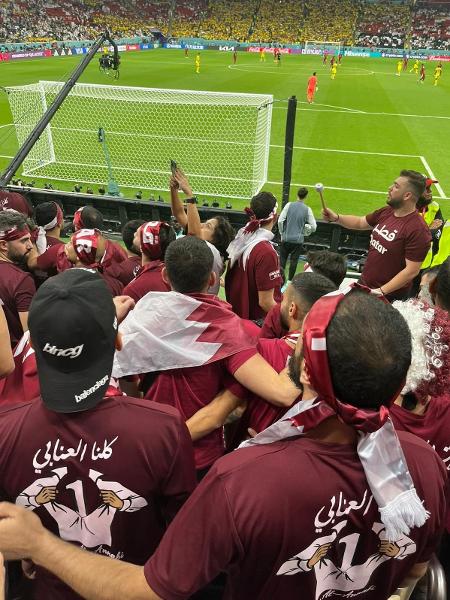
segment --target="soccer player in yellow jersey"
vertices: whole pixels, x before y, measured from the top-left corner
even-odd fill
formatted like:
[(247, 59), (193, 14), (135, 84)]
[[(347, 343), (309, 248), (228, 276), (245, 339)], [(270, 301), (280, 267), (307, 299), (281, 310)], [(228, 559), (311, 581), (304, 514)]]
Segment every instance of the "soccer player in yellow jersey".
[(331, 69), (331, 79), (334, 80), (337, 72), (337, 65), (338, 64), (334, 63)]
[(414, 71), (415, 75), (418, 75), (419, 71), (419, 61), (417, 58), (414, 63), (412, 69), (411, 67), (410, 73)]
[(397, 71), (396, 75), (399, 76), (400, 76), (403, 66), (403, 61), (401, 60), (400, 59), (397, 63)]
[(264, 47), (260, 47), (259, 52), (260, 58), (260, 62), (266, 62), (266, 56), (265, 49)]
[(440, 63), (436, 66), (436, 67), (434, 71), (434, 86), (437, 86), (442, 73), (442, 67)]
[(196, 74), (199, 74), (200, 72), (200, 54), (198, 51), (195, 58), (195, 70)]

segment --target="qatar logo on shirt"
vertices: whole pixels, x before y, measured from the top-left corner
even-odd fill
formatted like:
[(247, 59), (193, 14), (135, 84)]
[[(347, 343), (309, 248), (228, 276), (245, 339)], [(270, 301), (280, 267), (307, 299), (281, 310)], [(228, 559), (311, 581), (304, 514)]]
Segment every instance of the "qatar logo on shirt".
[(281, 276), (280, 271), (281, 270), (277, 270), (269, 273), (269, 279), (270, 281), (274, 281), (276, 279)]

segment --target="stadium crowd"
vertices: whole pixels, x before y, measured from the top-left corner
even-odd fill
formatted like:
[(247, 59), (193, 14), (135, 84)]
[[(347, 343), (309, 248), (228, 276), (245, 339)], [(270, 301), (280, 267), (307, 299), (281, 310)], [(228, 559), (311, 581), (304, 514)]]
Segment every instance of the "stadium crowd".
[(411, 48), (415, 49), (428, 48), (437, 48), (445, 50), (450, 50), (450, 15), (449, 4), (433, 4), (432, 6), (425, 3), (417, 3), (414, 8), (412, 29), (411, 36)]
[[(227, 598), (293, 599), (350, 594), (377, 600), (398, 592), (405, 596), (424, 576), (434, 553), (438, 553), (449, 575), (449, 512), (446, 501), (450, 427), (450, 230), (432, 196), (433, 181), (414, 171), (403, 171), (389, 187), (386, 205), (366, 216), (344, 215), (324, 207), (321, 217), (344, 228), (371, 231), (368, 254), (358, 285), (346, 279), (346, 257), (327, 250), (310, 252), (303, 270), (294, 275), (298, 257), (285, 280), (273, 236), (278, 217), (278, 199), (263, 190), (249, 200), (248, 223), (236, 233), (223, 215), (202, 222), (188, 177), (177, 168), (169, 181), (173, 222), (132, 220), (123, 226), (123, 245), (105, 238), (102, 214), (92, 206), (81, 207), (68, 220), (58, 202), (48, 200), (32, 208), (21, 194), (0, 190), (0, 490), (0, 543), (5, 559), (22, 559), (25, 577), (9, 575), (11, 597), (19, 598), (25, 587), (37, 600), (96, 599), (221, 598), (225, 587)], [(279, 223), (286, 266), (288, 246), (300, 246), (316, 224), (303, 187), (282, 212)], [(343, 555), (339, 548), (353, 539), (352, 552)]]
[(173, 37), (193, 37), (266, 43), (297, 43), (310, 40), (338, 41), (342, 44), (376, 47), (449, 49), (450, 45), (450, 19), (447, 4), (419, 2), (414, 5), (391, 0), (368, 2), (360, 0), (307, 0), (279, 2), (272, 0), (250, 0), (242, 4), (236, 0), (178, 0), (174, 3), (167, 0), (162, 2), (133, 0), (118, 2), (111, 0), (63, 0), (57, 3), (46, 0), (37, 0), (33, 3), (0, 0), (0, 44), (73, 40), (92, 40), (108, 26), (116, 38), (151, 37), (151, 31), (157, 29)]
[(407, 34), (408, 28), (410, 21), (410, 6), (385, 1), (375, 3), (362, 5), (360, 11), (360, 16), (357, 25), (357, 34), (355, 40), (355, 45), (359, 46), (403, 48)]

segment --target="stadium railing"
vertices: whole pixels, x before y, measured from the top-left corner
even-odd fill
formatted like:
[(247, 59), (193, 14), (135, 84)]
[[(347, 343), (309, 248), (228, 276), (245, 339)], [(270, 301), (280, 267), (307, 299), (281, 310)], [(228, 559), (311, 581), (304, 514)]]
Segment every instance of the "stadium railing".
[[(106, 233), (114, 237), (119, 235), (124, 224), (130, 220), (137, 219), (170, 221), (171, 215), (171, 209), (169, 201), (144, 201), (99, 195), (57, 191), (9, 186), (9, 190), (23, 194), (33, 206), (52, 200), (58, 201), (62, 205), (66, 221), (70, 220), (74, 213), (80, 206), (91, 205), (98, 209), (104, 216), (105, 228)], [(345, 254), (357, 254), (366, 255), (369, 243), (370, 232), (353, 231), (344, 229), (337, 224), (333, 224), (318, 220), (318, 226), (315, 233), (305, 239), (306, 250), (323, 249), (328, 248), (333, 251)], [(201, 220), (212, 218), (218, 215), (226, 216), (236, 230), (244, 226), (249, 219), (243, 211), (238, 210), (198, 206)]]

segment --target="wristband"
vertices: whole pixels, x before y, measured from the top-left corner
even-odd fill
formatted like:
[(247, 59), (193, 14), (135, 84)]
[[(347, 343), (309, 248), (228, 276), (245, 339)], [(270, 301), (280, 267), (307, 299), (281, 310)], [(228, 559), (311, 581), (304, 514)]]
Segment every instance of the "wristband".
[(188, 198), (184, 201), (188, 204), (198, 204), (197, 197), (193, 196), (194, 197)]

